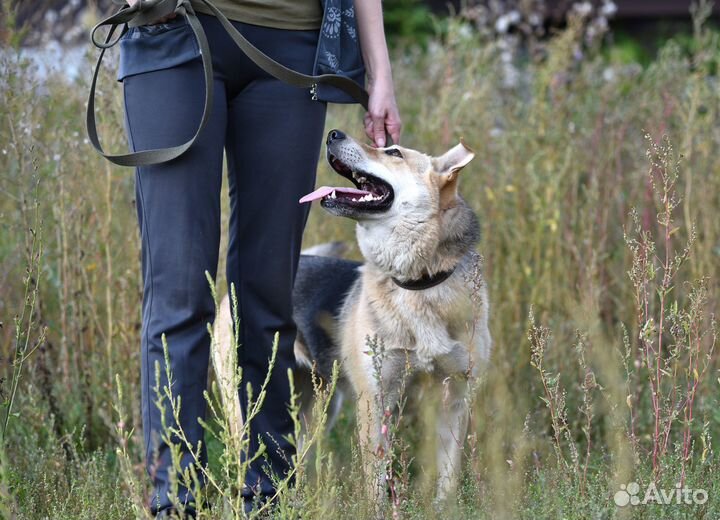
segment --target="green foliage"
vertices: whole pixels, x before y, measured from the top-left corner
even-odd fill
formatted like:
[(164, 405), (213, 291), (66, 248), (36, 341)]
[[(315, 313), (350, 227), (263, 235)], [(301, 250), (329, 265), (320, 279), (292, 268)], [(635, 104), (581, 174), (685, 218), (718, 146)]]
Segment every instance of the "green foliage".
[(632, 64), (639, 64), (646, 65), (650, 63), (652, 59), (649, 52), (640, 44), (636, 38), (629, 34), (622, 32), (613, 34), (613, 44), (608, 48), (609, 60), (614, 63), (627, 65)]
[(430, 36), (434, 33), (433, 17), (425, 2), (421, 0), (385, 0), (383, 4), (383, 12), (384, 22), (387, 37), (391, 45), (402, 39), (416, 44), (418, 43), (425, 44)]

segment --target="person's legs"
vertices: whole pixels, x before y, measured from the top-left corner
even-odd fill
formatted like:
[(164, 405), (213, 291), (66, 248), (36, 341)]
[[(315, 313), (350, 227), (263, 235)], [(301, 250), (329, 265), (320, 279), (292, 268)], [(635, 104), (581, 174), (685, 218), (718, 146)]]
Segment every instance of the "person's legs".
[[(209, 337), (206, 326), (214, 320), (214, 303), (205, 275), (207, 270), (214, 279), (217, 270), (220, 224), (220, 202), (223, 150), (226, 128), (226, 104), (224, 84), (216, 79), (214, 83), (214, 104), (209, 122), (191, 149), (178, 159), (163, 164), (138, 168), (136, 174), (136, 198), (142, 245), (142, 268), (144, 287), (142, 318), (142, 413), (147, 465), (155, 487), (151, 508), (153, 514), (172, 505), (169, 497), (172, 462), (169, 447), (162, 439), (162, 418), (156, 403), (156, 364), (160, 364), (160, 389), (166, 384), (162, 337), (166, 337), (172, 374), (172, 394), (182, 400), (180, 423), (189, 441), (195, 445), (202, 439), (203, 431), (197, 420), (206, 413), (203, 392), (206, 388), (209, 351)], [(194, 60), (171, 68), (134, 75), (124, 79), (126, 126), (132, 150), (168, 147), (184, 142), (194, 133), (200, 119), (205, 86), (200, 61)], [(194, 501), (187, 489), (179, 488), (178, 499), (181, 503)], [(165, 422), (167, 426), (175, 425), (166, 400)], [(183, 448), (183, 468), (193, 461), (191, 455)]]
[[(274, 334), (279, 331), (278, 353), (261, 412), (251, 423), (251, 454), (257, 450), (260, 441), (268, 448), (264, 458), (252, 464), (246, 478), (247, 488), (243, 493), (247, 499), (257, 494), (267, 497), (275, 491), (269, 472), (283, 478), (290, 468), (294, 449), (284, 437), (292, 433), (293, 426), (288, 411), (290, 395), (287, 371), (294, 367), (293, 343), (297, 331), (292, 318), (291, 293), (297, 267), (303, 230), (310, 207), (298, 203), (299, 198), (313, 189), (326, 111), (326, 104), (311, 100), (309, 91), (285, 85), (261, 72), (230, 101), (228, 111), (227, 152), (231, 203), (230, 236), (227, 269), (228, 282), (235, 284), (239, 302), (240, 333), (239, 362), (244, 369), (239, 398), (245, 416), (247, 403), (246, 385), (250, 382), (255, 399), (267, 374)], [(305, 73), (311, 72), (318, 33), (309, 31), (284, 31), (244, 26), (244, 32), (259, 47), (286, 65)]]

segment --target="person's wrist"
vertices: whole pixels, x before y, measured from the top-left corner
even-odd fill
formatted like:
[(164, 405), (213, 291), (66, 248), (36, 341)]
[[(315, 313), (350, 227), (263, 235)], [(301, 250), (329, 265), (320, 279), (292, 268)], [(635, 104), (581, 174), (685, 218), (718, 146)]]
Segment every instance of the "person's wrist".
[(367, 68), (366, 66), (367, 72), (368, 82), (372, 84), (379, 83), (392, 83), (392, 72), (389, 60), (376, 60), (375, 63), (368, 63)]
[(380, 76), (374, 77), (368, 77), (368, 90), (375, 93), (381, 93), (384, 95), (391, 94), (389, 95), (394, 95), (394, 87), (392, 77), (390, 74), (385, 74)]
[(376, 85), (383, 85), (392, 84), (392, 74), (389, 69), (377, 73), (373, 72), (368, 74), (368, 83)]

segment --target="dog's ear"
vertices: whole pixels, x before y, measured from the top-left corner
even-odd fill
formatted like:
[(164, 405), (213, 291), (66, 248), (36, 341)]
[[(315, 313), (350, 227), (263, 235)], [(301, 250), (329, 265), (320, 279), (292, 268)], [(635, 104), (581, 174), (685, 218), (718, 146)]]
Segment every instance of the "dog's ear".
[(474, 157), (474, 153), (461, 139), (461, 142), (441, 156), (433, 159), (433, 164), (435, 171), (440, 178), (440, 206), (444, 209), (452, 206), (457, 194), (457, 182), (458, 174)]

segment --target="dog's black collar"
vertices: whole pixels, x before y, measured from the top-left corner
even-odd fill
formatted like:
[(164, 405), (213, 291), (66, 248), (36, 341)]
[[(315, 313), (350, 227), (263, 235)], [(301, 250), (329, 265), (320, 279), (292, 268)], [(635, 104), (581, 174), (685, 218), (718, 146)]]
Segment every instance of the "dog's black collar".
[(392, 277), (393, 282), (398, 286), (404, 289), (417, 291), (418, 290), (423, 290), (431, 288), (440, 284), (449, 278), (455, 270), (455, 268), (451, 269), (451, 270), (439, 272), (431, 276), (426, 275), (418, 279), (402, 282), (394, 277)]

